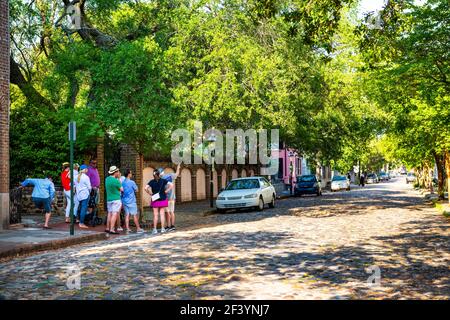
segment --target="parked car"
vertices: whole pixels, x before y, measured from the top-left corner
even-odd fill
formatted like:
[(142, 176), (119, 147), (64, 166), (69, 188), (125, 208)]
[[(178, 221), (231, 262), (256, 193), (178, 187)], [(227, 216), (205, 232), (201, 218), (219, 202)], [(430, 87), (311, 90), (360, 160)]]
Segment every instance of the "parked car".
[(396, 176), (397, 176), (395, 171), (390, 171), (389, 173), (389, 177), (392, 178), (396, 178)]
[(409, 172), (406, 177), (406, 182), (407, 184), (415, 182), (416, 178), (415, 174), (411, 172)]
[(218, 212), (223, 212), (228, 209), (251, 208), (255, 208), (259, 211), (263, 210), (265, 205), (268, 204), (271, 209), (275, 206), (276, 192), (272, 184), (264, 177), (250, 177), (246, 178), (233, 179), (229, 182), (226, 188), (220, 191), (216, 200), (216, 207)]
[(348, 191), (350, 191), (350, 182), (346, 176), (341, 176), (335, 175), (337, 176), (334, 176), (331, 182), (331, 191), (338, 191), (342, 189), (344, 189)]
[(379, 176), (379, 180), (382, 181), (389, 181), (389, 179), (390, 179), (388, 174), (384, 172), (380, 172)]
[(378, 177), (375, 173), (371, 173), (367, 175), (366, 182), (368, 184), (372, 184), (377, 183), (379, 182), (379, 178)]
[(322, 195), (321, 184), (321, 180), (319, 179), (314, 175), (304, 175), (297, 177), (296, 186), (295, 184), (294, 191), (294, 195), (299, 196), (306, 194), (317, 194), (315, 195), (320, 196)]

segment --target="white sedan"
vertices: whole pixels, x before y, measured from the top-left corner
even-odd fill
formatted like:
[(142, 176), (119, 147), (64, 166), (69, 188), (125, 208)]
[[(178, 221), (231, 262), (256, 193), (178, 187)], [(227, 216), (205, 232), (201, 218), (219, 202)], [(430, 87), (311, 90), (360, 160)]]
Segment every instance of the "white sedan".
[(275, 189), (267, 179), (263, 177), (249, 177), (247, 178), (241, 178), (230, 181), (226, 188), (220, 192), (216, 200), (216, 207), (218, 212), (223, 212), (228, 209), (251, 208), (255, 208), (259, 211), (263, 210), (265, 205), (268, 204), (271, 209), (275, 206), (276, 193)]
[(337, 191), (343, 189), (350, 191), (350, 182), (347, 177), (343, 176), (334, 176), (331, 183), (331, 191)]

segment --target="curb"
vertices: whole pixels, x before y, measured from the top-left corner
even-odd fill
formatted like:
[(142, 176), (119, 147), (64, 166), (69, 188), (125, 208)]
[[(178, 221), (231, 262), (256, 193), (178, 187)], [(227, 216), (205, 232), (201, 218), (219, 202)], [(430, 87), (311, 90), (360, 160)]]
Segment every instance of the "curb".
[(0, 258), (1, 260), (14, 258), (32, 253), (49, 250), (54, 250), (71, 246), (77, 244), (102, 240), (108, 239), (106, 233), (94, 233), (96, 234), (82, 235), (71, 238), (55, 240), (45, 242), (36, 244), (25, 244), (9, 249), (0, 252)]
[(209, 210), (203, 211), (201, 215), (204, 217), (214, 215), (219, 213), (215, 210), (217, 209), (213, 209)]

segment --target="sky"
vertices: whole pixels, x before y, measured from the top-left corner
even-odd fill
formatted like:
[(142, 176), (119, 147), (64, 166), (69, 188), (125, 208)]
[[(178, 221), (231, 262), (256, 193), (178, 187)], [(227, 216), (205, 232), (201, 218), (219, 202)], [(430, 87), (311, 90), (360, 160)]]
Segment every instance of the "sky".
[(382, 9), (386, 1), (387, 0), (361, 0), (359, 10), (359, 15), (362, 16), (366, 13), (375, 11), (380, 10)]

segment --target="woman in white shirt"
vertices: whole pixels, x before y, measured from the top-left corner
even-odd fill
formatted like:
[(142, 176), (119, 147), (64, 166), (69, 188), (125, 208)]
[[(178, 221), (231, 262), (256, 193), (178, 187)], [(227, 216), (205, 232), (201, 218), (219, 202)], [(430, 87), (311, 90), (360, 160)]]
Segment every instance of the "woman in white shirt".
[(76, 179), (76, 190), (77, 200), (79, 201), (80, 211), (80, 216), (79, 227), (84, 229), (88, 228), (84, 223), (85, 216), (87, 212), (90, 193), (92, 189), (89, 177), (87, 176), (88, 166), (86, 165), (81, 165), (79, 173)]

